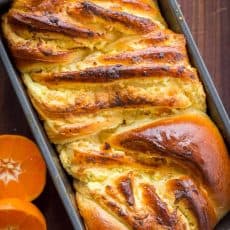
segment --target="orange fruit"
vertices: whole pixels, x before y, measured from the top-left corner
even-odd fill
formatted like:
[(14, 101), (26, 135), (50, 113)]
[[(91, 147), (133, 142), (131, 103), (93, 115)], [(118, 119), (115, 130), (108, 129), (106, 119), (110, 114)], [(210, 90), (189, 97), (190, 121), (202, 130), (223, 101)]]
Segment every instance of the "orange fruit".
[(11, 198), (7, 199), (1, 199), (0, 202), (0, 229), (21, 230), (47, 230), (45, 218), (36, 206), (29, 202), (15, 198)]
[(11, 135), (1, 135), (0, 138), (0, 199), (5, 198), (18, 198), (26, 200), (31, 201), (39, 196), (42, 191), (43, 191), (46, 179), (46, 166), (44, 161), (37, 146), (32, 141), (27, 138), (21, 136)]

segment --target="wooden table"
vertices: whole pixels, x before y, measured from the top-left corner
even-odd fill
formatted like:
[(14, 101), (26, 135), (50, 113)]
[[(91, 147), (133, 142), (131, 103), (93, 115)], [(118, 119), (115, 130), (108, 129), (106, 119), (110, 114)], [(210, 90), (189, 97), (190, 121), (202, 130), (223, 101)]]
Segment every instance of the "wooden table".
[[(230, 0), (179, 0), (183, 11), (186, 18), (210, 72), (228, 113), (230, 112), (230, 65), (229, 61), (230, 49), (230, 29), (229, 25), (230, 19)], [(1, 65), (0, 68), (0, 134), (6, 133), (19, 134), (33, 138), (22, 111), (8, 79)], [(53, 230), (73, 230), (66, 214), (49, 176), (48, 175), (47, 185), (44, 192), (35, 203), (36, 203), (45, 215), (48, 223), (48, 229)]]

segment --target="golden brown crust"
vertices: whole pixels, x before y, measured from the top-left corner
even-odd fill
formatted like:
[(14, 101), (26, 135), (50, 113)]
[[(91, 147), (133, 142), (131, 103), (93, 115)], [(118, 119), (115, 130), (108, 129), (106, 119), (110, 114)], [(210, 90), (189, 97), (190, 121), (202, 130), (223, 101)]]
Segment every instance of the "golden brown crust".
[(183, 201), (187, 202), (188, 207), (193, 210), (198, 220), (198, 225), (199, 229), (202, 229), (207, 230), (212, 229), (216, 221), (215, 211), (207, 201), (207, 200), (198, 189), (194, 183), (188, 178), (184, 178), (182, 179), (177, 179), (170, 181), (168, 186), (170, 187), (170, 190), (173, 190), (175, 197), (175, 202), (177, 205), (182, 201), (183, 203)]
[(62, 33), (68, 36), (75, 37), (81, 37), (85, 38), (98, 36), (98, 34), (88, 29), (79, 27), (76, 25), (64, 21), (56, 15), (52, 14), (46, 14), (48, 15), (26, 13), (21, 12), (17, 11), (11, 11), (8, 15), (8, 19), (10, 23), (15, 23), (20, 25), (27, 26), (32, 29), (38, 30), (38, 31)]
[(147, 206), (151, 207), (158, 215), (158, 222), (162, 225), (166, 226), (172, 229), (175, 229), (175, 227), (178, 221), (176, 211), (175, 211), (172, 213), (169, 212), (167, 205), (165, 202), (163, 202), (156, 192), (155, 188), (152, 186), (148, 184), (144, 184), (143, 187), (144, 193), (143, 195)]
[(100, 17), (107, 21), (120, 23), (125, 26), (129, 28), (135, 29), (138, 32), (144, 33), (145, 32), (149, 32), (153, 30), (157, 27), (155, 23), (154, 23), (149, 19), (142, 17), (135, 16), (135, 15), (123, 12), (118, 12), (113, 10), (109, 10), (99, 6), (91, 2), (87, 1), (83, 1), (80, 5), (80, 7), (78, 4), (77, 9), (78, 13), (82, 14), (87, 17), (90, 17), (91, 14), (96, 15), (94, 16)]
[(70, 59), (73, 54), (73, 52), (69, 51), (57, 51), (55, 52), (51, 50), (46, 48), (39, 44), (38, 45), (37, 47), (32, 48), (28, 47), (31, 45), (29, 43), (25, 43), (23, 44), (22, 44), (15, 46), (15, 44), (10, 45), (10, 47), (12, 51), (13, 56), (17, 59), (16, 60), (28, 62), (32, 61), (37, 61), (48, 62), (53, 63), (64, 62)]
[(3, 18), (3, 31), (12, 54), (19, 69), (33, 104), (44, 122), (47, 133), (51, 141), (55, 143), (64, 167), (76, 180), (74, 184), (77, 192), (76, 197), (79, 210), (87, 230), (204, 230), (211, 230), (230, 207), (230, 185), (229, 181), (230, 171), (229, 157), (221, 135), (217, 129), (204, 113), (206, 109), (205, 94), (196, 70), (190, 65), (187, 53), (185, 37), (168, 29), (166, 24), (160, 13), (157, 1), (147, 0), (15, 0), (11, 9)]
[[(84, 103), (83, 99), (70, 106), (62, 107), (55, 107), (57, 106), (52, 107), (48, 106), (44, 103), (42, 103), (31, 96), (32, 101), (34, 105), (41, 114), (45, 114), (44, 117), (55, 118), (63, 118), (72, 116), (96, 113), (100, 110), (105, 110), (115, 108), (131, 108), (129, 109), (140, 108), (145, 109), (145, 107), (148, 108), (152, 106), (179, 107), (184, 107), (184, 104), (174, 98), (161, 99), (153, 98), (147, 98), (143, 95), (138, 96), (131, 94), (123, 94), (123, 90), (119, 93), (115, 92), (114, 94), (110, 95), (105, 94), (99, 95), (95, 95), (95, 101), (92, 103)], [(98, 98), (105, 96), (103, 101), (99, 102)], [(81, 127), (77, 127), (79, 128), (75, 128), (76, 132)], [(68, 132), (68, 130), (65, 131)]]
[(90, 230), (90, 229), (105, 230), (127, 230), (128, 228), (124, 225), (122, 224), (104, 210), (97, 204), (96, 203), (91, 201), (90, 199), (84, 198), (85, 197), (77, 193), (76, 197), (77, 197), (78, 208), (79, 206), (81, 216), (84, 218), (86, 228)]
[[(111, 179), (106, 175), (107, 180), (102, 179), (101, 187), (94, 189), (89, 186), (85, 191), (92, 200), (94, 200), (110, 212), (116, 215), (119, 220), (126, 223), (133, 229), (148, 229), (148, 226), (157, 226), (161, 229), (187, 229), (187, 224), (184, 220), (181, 214), (185, 215), (191, 225), (198, 226), (193, 229), (213, 229), (218, 219), (228, 210), (230, 186), (227, 182), (230, 170), (229, 158), (223, 140), (215, 126), (206, 115), (197, 113), (188, 113), (157, 121), (140, 128), (117, 134), (105, 141), (106, 145), (101, 152), (96, 157), (95, 153), (85, 158), (88, 154), (76, 153), (75, 157), (72, 157), (72, 165), (80, 165), (79, 172), (75, 171), (77, 178), (84, 178), (90, 168), (93, 171), (99, 171), (99, 176), (102, 168), (111, 170)], [(113, 149), (123, 149), (126, 155), (125, 157), (113, 155)], [(196, 165), (203, 172), (200, 174), (195, 174), (189, 163)], [(120, 173), (116, 172), (119, 176), (114, 176), (113, 168), (120, 168)], [(157, 170), (160, 174), (161, 178), (157, 179), (153, 176)], [(138, 208), (141, 203), (142, 213)], [(146, 209), (148, 210), (148, 215), (144, 214)], [(179, 167), (182, 171), (178, 174)], [(162, 188), (157, 188), (159, 183)], [(207, 137), (209, 141), (202, 139)], [(156, 159), (152, 161), (151, 156)], [(142, 189), (142, 196), (139, 195)], [(147, 179), (149, 174), (151, 179)], [(178, 159), (182, 158), (181, 163)], [(73, 146), (69, 149), (75, 149)], [(183, 146), (183, 150), (179, 148)], [(131, 156), (130, 160), (127, 156)], [(139, 139), (135, 138), (137, 135)]]
[(143, 127), (126, 132), (112, 138), (111, 143), (129, 150), (146, 152), (150, 153), (154, 153), (158, 152), (160, 155), (182, 160), (184, 164), (189, 166), (191, 164), (195, 165), (202, 173), (203, 180), (213, 192), (213, 196), (217, 201), (219, 208), (229, 207), (229, 200), (226, 204), (226, 199), (228, 199), (230, 188), (230, 183), (227, 182), (230, 175), (229, 166), (230, 165), (227, 151), (222, 138), (217, 129), (209, 119), (203, 115), (197, 117), (192, 114), (188, 114), (183, 116), (182, 115), (170, 118), (163, 119)]
[(183, 66), (174, 66), (160, 65), (154, 66), (156, 65), (142, 66), (130, 66), (116, 65), (114, 66), (102, 66), (95, 68), (90, 68), (83, 71), (75, 72), (66, 72), (55, 74), (33, 74), (32, 76), (33, 80), (40, 82), (44, 84), (48, 83), (49, 85), (53, 84), (57, 85), (57, 84), (81, 82), (88, 83), (102, 83), (111, 82), (122, 79), (137, 78), (157, 77), (161, 77), (168, 76), (178, 78), (188, 78), (192, 80), (197, 78), (196, 73), (194, 69), (187, 69)]
[(128, 64), (134, 64), (142, 62), (142, 60), (146, 60), (154, 62), (163, 62), (176, 63), (185, 59), (185, 55), (184, 55), (177, 50), (177, 48), (171, 47), (151, 47), (149, 48), (136, 51), (126, 52), (120, 54), (108, 56), (105, 56), (103, 59), (109, 63), (118, 62)]

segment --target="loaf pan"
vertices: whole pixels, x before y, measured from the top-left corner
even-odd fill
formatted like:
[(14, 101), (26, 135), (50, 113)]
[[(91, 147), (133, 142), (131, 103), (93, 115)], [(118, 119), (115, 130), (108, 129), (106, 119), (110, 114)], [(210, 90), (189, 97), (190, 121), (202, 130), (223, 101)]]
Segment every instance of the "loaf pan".
[[(77, 209), (74, 196), (76, 196), (72, 187), (72, 182), (62, 167), (57, 154), (54, 148), (50, 143), (45, 133), (37, 114), (33, 108), (28, 96), (27, 95), (26, 90), (21, 80), (8, 55), (6, 46), (4, 44), (2, 33), (0, 33), (0, 53), (3, 64), (24, 112), (34, 136), (46, 161), (48, 169), (67, 213), (73, 226), (73, 230), (82, 230), (84, 229), (82, 221)], [(230, 121), (211, 78), (209, 73), (199, 52), (189, 29), (185, 21), (179, 6), (176, 0), (159, 0), (161, 11), (169, 26), (173, 31), (184, 34), (186, 38), (190, 58), (193, 65), (198, 70), (201, 80), (203, 83), (207, 95), (208, 113), (221, 131), (227, 145), (230, 146)], [(216, 230), (230, 230), (230, 214), (224, 218), (216, 228)], [(4, 5), (0, 5), (0, 12), (3, 13), (6, 11), (10, 4), (7, 4), (7, 0), (1, 0)]]

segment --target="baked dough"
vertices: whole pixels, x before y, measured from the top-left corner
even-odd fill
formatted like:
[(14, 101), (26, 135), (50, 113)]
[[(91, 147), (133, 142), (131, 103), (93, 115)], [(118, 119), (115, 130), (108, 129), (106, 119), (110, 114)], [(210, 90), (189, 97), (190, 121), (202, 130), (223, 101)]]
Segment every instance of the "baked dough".
[(157, 1), (149, 0), (92, 0), (88, 1), (70, 0), (16, 0), (10, 10), (3, 18), (3, 31), (11, 52), (25, 84), (32, 102), (44, 123), (46, 131), (52, 143), (56, 144), (63, 165), (69, 174), (75, 179), (76, 197), (80, 213), (88, 230), (126, 230), (130, 229), (145, 230), (208, 230), (213, 229), (216, 224), (230, 208), (230, 185), (229, 180), (230, 166), (229, 157), (223, 140), (218, 130), (206, 114), (205, 94), (196, 70), (190, 64), (186, 49), (185, 37), (168, 29), (158, 7)]

